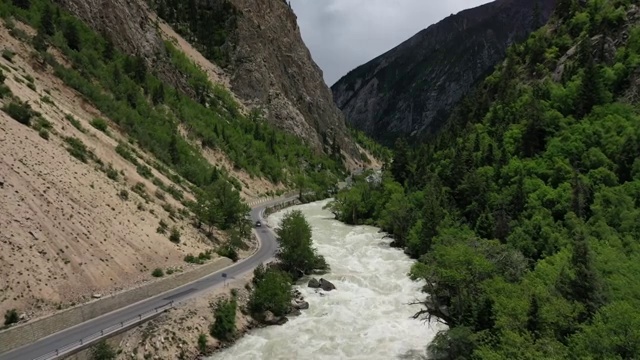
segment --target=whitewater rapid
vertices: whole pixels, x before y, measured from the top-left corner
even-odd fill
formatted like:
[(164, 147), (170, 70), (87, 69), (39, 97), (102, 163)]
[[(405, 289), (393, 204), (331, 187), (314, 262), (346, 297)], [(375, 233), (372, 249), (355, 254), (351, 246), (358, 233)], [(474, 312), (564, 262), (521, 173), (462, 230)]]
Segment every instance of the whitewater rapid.
[(301, 210), (312, 227), (314, 245), (330, 264), (331, 272), (321, 276), (334, 283), (337, 290), (325, 293), (306, 287), (307, 279), (296, 286), (311, 306), (298, 317), (291, 317), (286, 324), (255, 330), (246, 335), (230, 348), (214, 355), (211, 359), (247, 360), (258, 359), (367, 359), (425, 359), (427, 345), (444, 325), (415, 320), (411, 317), (421, 307), (407, 305), (414, 300), (425, 298), (421, 291), (422, 283), (411, 281), (407, 275), (413, 261), (400, 251), (389, 247), (390, 239), (383, 239), (377, 228), (366, 226), (348, 226), (335, 220), (332, 213), (322, 209), (329, 200), (289, 208), (271, 215), (267, 220), (270, 227), (277, 227), (285, 214), (293, 209)]

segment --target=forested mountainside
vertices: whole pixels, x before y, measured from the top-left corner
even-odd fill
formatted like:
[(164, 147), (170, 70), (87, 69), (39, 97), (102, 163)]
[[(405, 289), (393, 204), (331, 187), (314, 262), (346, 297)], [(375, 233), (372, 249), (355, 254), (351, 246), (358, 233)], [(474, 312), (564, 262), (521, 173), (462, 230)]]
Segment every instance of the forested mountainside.
[(478, 82), (483, 80), (504, 57), (507, 46), (525, 39), (534, 30), (546, 23), (557, 0), (498, 0), (487, 4), (452, 15), (420, 32), (388, 52), (353, 70), (332, 86), (334, 100), (345, 115), (349, 124), (377, 140), (391, 145), (396, 137), (415, 135), (417, 139), (437, 131), (449, 116), (451, 110)]
[(248, 110), (225, 86), (224, 78), (192, 47), (162, 22), (154, 26), (149, 9), (134, 1), (94, 1), (4, 0), (0, 2), (0, 161), (0, 285), (0, 312), (13, 310), (10, 323), (18, 320), (19, 312), (24, 320), (89, 300), (94, 295), (126, 289), (160, 274), (176, 272), (206, 262), (219, 255), (235, 259), (249, 251), (251, 227), (245, 217), (248, 207), (244, 200), (279, 195), (292, 190), (311, 190), (321, 197), (327, 195), (343, 175), (350, 156), (327, 132), (327, 155), (312, 148), (307, 140), (277, 128), (258, 109)]
[(350, 189), (340, 193), (331, 207), (339, 219), (352, 223), (373, 223), (394, 234), (394, 243), (419, 260), (410, 273), (415, 279), (426, 279), (424, 309), (417, 317), (436, 317), (450, 328), (438, 335), (428, 350), (435, 359), (636, 359), (640, 353), (640, 312), (640, 282), (640, 162), (640, 9), (632, 0), (560, 0), (552, 20), (522, 43), (509, 48), (506, 61), (460, 105), (449, 120), (450, 124), (437, 138), (416, 149), (399, 142), (382, 182), (360, 180)]

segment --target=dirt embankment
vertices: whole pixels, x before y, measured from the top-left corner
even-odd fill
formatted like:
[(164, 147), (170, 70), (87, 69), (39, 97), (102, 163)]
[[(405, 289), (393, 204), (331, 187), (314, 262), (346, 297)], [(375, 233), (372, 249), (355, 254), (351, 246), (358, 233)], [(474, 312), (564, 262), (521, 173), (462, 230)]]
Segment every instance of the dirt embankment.
[[(203, 252), (216, 245), (191, 226), (188, 213), (181, 203), (157, 187), (158, 181), (168, 187), (174, 184), (163, 174), (152, 167), (153, 158), (134, 146), (139, 161), (152, 169), (154, 181), (139, 175), (135, 165), (121, 157), (116, 151), (117, 143), (129, 141), (115, 124), (54, 76), (51, 69), (42, 69), (31, 56), (32, 49), (25, 40), (12, 37), (3, 22), (0, 26), (0, 50), (8, 49), (14, 56), (0, 58), (0, 65), (14, 99), (26, 102), (50, 124), (47, 140), (32, 128), (19, 123), (4, 112), (0, 112), (0, 265), (0, 313), (14, 308), (30, 319), (87, 300), (93, 295), (103, 295), (132, 287), (152, 279), (151, 273), (155, 268), (185, 270), (191, 265), (184, 262), (185, 255)], [(75, 158), (67, 150), (66, 136), (79, 139), (96, 158), (85, 163)], [(108, 133), (99, 131), (90, 124), (97, 117), (107, 120)], [(170, 241), (168, 237), (173, 226), (180, 232), (180, 244)], [(18, 29), (33, 35), (32, 29), (17, 22)], [(0, 106), (13, 101), (8, 96), (0, 100)], [(50, 49), (62, 64), (66, 62), (54, 49)], [(157, 232), (161, 222), (167, 225), (164, 233)], [(192, 197), (186, 189), (182, 188), (187, 198)], [(113, 170), (110, 174), (104, 170), (110, 166)], [(216, 233), (215, 238), (222, 239), (222, 234)]]

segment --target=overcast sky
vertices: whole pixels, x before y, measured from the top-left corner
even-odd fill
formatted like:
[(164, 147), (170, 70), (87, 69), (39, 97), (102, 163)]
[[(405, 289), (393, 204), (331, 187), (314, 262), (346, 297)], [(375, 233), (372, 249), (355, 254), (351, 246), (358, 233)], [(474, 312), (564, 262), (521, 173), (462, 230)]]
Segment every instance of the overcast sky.
[(317, 64), (322, 68), (327, 85), (332, 85), (350, 70), (365, 63), (399, 44), (421, 30), (454, 13), (489, 2), (488, 0), (290, 0), (292, 7), (297, 15), (303, 38)]

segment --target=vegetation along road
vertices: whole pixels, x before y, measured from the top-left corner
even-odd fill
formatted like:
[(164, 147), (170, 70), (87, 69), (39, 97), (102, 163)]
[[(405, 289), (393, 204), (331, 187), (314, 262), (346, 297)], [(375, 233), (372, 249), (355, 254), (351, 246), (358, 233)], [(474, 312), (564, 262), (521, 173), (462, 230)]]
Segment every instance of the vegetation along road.
[[(271, 260), (274, 256), (277, 249), (277, 242), (274, 234), (268, 227), (261, 227), (256, 229), (260, 246), (254, 255), (231, 266), (204, 277), (194, 282), (187, 284), (151, 298), (127, 306), (120, 309), (59, 332), (33, 343), (0, 355), (1, 360), (35, 359), (64, 347), (88, 335), (130, 320), (141, 314), (152, 311), (157, 308), (166, 306), (172, 301), (176, 303), (195, 296), (204, 291), (222, 285), (226, 279), (222, 277), (223, 272), (227, 278), (233, 278), (253, 270), (257, 266)], [(251, 209), (251, 218), (254, 223), (259, 220), (264, 223), (262, 216), (267, 207), (293, 200), (296, 196), (283, 199), (277, 199), (257, 205)]]

